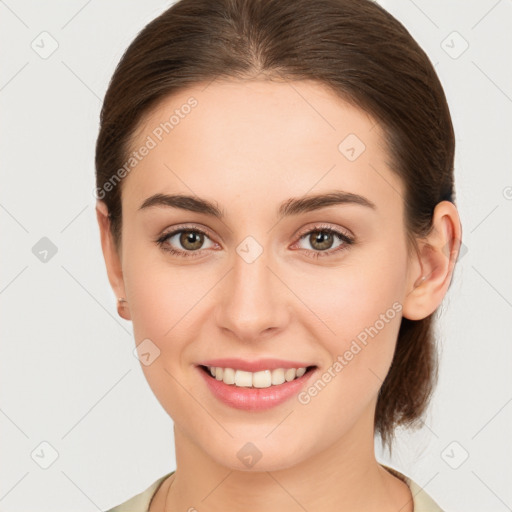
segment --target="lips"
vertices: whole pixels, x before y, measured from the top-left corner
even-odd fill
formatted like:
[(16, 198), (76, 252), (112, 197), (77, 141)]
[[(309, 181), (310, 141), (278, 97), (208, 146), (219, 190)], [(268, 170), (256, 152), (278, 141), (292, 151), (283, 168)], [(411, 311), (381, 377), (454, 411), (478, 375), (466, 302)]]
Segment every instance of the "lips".
[[(226, 405), (233, 408), (249, 411), (263, 411), (279, 405), (296, 396), (317, 372), (318, 367), (304, 362), (273, 359), (261, 359), (253, 362), (232, 358), (216, 359), (204, 361), (200, 364), (196, 365), (200, 375), (213, 396)], [(271, 370), (287, 368), (306, 368), (306, 372), (293, 380), (263, 388), (253, 387), (239, 387), (235, 385), (230, 385), (212, 376), (207, 367), (231, 368), (245, 372), (261, 372), (265, 370)]]

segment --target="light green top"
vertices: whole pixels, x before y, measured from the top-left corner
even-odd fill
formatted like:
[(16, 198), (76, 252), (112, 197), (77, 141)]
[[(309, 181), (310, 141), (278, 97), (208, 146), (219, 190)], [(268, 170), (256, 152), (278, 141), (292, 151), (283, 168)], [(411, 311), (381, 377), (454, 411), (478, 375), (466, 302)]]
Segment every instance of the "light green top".
[[(150, 503), (158, 488), (162, 484), (165, 479), (174, 473), (174, 470), (156, 480), (151, 486), (141, 493), (134, 496), (132, 498), (117, 506), (108, 510), (107, 512), (148, 512)], [(444, 512), (439, 506), (421, 487), (409, 478), (396, 470), (382, 464), (381, 465), (393, 474), (404, 481), (410, 488), (413, 499), (413, 512)]]

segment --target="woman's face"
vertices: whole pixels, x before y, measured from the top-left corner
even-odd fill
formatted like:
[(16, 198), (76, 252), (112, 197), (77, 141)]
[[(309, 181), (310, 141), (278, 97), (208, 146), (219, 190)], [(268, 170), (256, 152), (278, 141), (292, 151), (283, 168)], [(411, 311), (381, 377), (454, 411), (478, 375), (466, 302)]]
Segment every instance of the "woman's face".
[[(185, 436), (201, 454), (227, 467), (248, 470), (257, 459), (257, 470), (276, 470), (296, 465), (331, 448), (359, 450), (373, 445), (373, 420), (378, 391), (390, 367), (402, 315), (401, 307), (415, 280), (407, 254), (403, 210), (403, 184), (388, 167), (379, 127), (366, 113), (343, 102), (318, 83), (306, 81), (289, 83), (235, 80), (196, 86), (167, 99), (145, 117), (132, 141), (132, 166), (124, 180), (122, 196), (122, 264), (124, 291), (137, 345), (142, 342), (142, 369), (156, 397), (174, 421), (176, 435)], [(268, 385), (267, 376), (279, 378), (279, 372), (263, 371), (290, 366), (314, 367), (296, 382), (259, 388), (237, 387), (208, 376), (199, 365), (220, 358), (237, 358), (248, 363), (274, 358), (285, 362), (263, 362), (255, 386)], [(192, 196), (176, 205), (140, 206), (155, 194)], [(309, 201), (310, 197), (345, 193), (354, 194), (341, 202)], [(197, 208), (200, 201), (209, 201), (222, 216)], [(224, 362), (221, 366), (244, 370), (243, 362)], [(239, 383), (252, 374), (238, 373)], [(223, 372), (228, 382), (233, 372)]]

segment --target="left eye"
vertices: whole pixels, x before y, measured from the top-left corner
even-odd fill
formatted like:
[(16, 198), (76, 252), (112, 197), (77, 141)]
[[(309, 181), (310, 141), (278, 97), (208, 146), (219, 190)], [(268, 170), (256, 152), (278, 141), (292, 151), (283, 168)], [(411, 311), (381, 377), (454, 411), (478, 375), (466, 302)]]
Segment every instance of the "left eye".
[[(318, 227), (307, 232), (300, 237), (300, 241), (307, 241), (313, 248), (313, 252), (312, 257), (328, 256), (343, 250), (347, 249), (348, 246), (354, 243), (354, 239), (339, 231), (329, 227)], [(332, 249), (332, 246), (336, 238), (340, 241), (339, 245)], [(307, 251), (311, 253), (311, 250), (306, 248)]]

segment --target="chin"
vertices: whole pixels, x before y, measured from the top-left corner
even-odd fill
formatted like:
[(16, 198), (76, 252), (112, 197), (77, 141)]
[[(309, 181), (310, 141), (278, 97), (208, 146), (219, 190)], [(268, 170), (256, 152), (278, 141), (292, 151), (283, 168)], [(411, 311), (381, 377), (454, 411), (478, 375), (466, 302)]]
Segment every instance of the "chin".
[(296, 444), (288, 446), (284, 445), (280, 440), (276, 438), (280, 449), (278, 449), (262, 435), (260, 440), (249, 441), (250, 437), (245, 437), (244, 440), (238, 439), (230, 439), (228, 443), (217, 444), (220, 450), (211, 451), (211, 443), (206, 451), (209, 457), (218, 464), (234, 471), (253, 472), (253, 473), (285, 470), (302, 463), (305, 454), (303, 449), (299, 440), (295, 439)]

